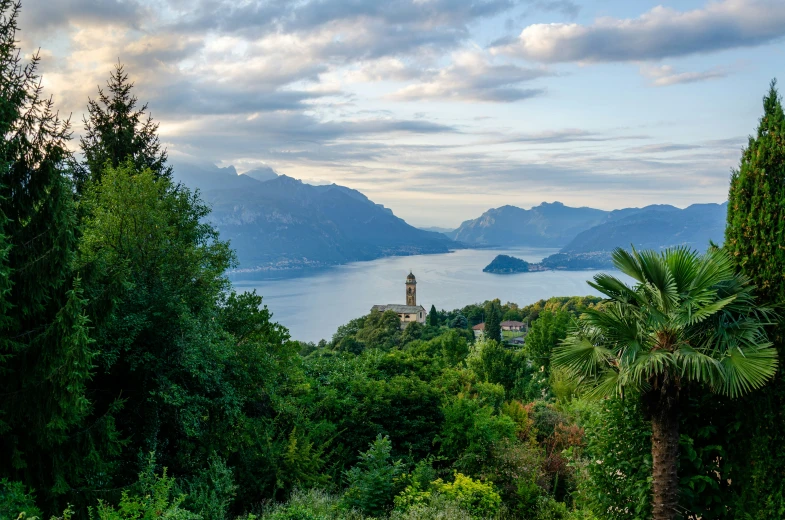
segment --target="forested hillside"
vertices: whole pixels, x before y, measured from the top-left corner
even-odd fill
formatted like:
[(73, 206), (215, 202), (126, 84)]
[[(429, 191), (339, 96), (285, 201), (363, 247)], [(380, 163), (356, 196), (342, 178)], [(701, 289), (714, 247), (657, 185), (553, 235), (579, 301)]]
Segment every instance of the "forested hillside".
[(454, 240), (477, 246), (517, 246), (540, 247), (562, 247), (579, 233), (604, 221), (608, 212), (587, 207), (575, 208), (567, 206), (559, 202), (544, 203), (527, 210), (513, 206), (505, 206), (488, 210), (477, 218), (463, 222), (459, 228), (447, 235)]
[(207, 219), (231, 245), (237, 254), (238, 264), (233, 271), (245, 278), (253, 277), (278, 276), (354, 261), (370, 260), (387, 256), (435, 253), (444, 253), (461, 246), (440, 233), (414, 228), (393, 214), (391, 210), (373, 202), (360, 192), (336, 184), (314, 186), (284, 175), (277, 176), (272, 170), (256, 170), (240, 175), (232, 168), (209, 168), (183, 164), (181, 171), (175, 171), (175, 178), (191, 189), (200, 189), (200, 194), (212, 209)]
[[(430, 313), (427, 326), (412, 322), (402, 330), (398, 314), (373, 312), (342, 325), (330, 341), (300, 343), (275, 322), (259, 294), (234, 292), (226, 274), (236, 263), (236, 255), (211, 222), (210, 209), (199, 194), (176, 182), (156, 125), (134, 95), (133, 84), (119, 63), (95, 98), (85, 101), (88, 115), (78, 144), (41, 86), (38, 55), (26, 63), (16, 48), (19, 4), (0, 0), (0, 377), (0, 518), (22, 520), (144, 520), (504, 519), (555, 520), (715, 518), (779, 519), (785, 507), (782, 485), (785, 384), (779, 363), (783, 344), (782, 317), (775, 312), (785, 294), (785, 232), (781, 220), (785, 198), (785, 116), (774, 83), (764, 100), (764, 114), (732, 178), (725, 246), (701, 253), (683, 247), (664, 251), (613, 251), (614, 266), (633, 281), (629, 285), (606, 273), (590, 282), (604, 297), (558, 297), (523, 307), (494, 300)], [(341, 187), (312, 191), (299, 185), (306, 197), (327, 197), (351, 219), (349, 198), (366, 207), (372, 203)], [(499, 325), (504, 319), (524, 322), (529, 328), (523, 345), (506, 344)], [(471, 326), (486, 323), (483, 337), (476, 338)], [(295, 183), (280, 177), (261, 183)]]

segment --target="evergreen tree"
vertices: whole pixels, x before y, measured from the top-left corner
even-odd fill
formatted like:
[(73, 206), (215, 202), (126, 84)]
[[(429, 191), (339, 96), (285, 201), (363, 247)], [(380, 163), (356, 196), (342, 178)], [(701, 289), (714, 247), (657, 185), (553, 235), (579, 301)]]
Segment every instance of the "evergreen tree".
[(464, 329), (468, 328), (468, 321), (464, 315), (459, 312), (452, 322), (452, 328), (460, 329)]
[(138, 108), (138, 99), (131, 93), (134, 85), (129, 79), (122, 64), (118, 63), (111, 74), (105, 91), (99, 87), (97, 99), (90, 99), (87, 106), (88, 114), (83, 120), (85, 133), (80, 142), (85, 159), (84, 163), (75, 168), (78, 189), (82, 190), (87, 179), (99, 180), (104, 168), (108, 165), (115, 168), (127, 160), (131, 161), (136, 171), (151, 170), (156, 176), (171, 177), (172, 169), (166, 164), (167, 158), (166, 150), (162, 148), (157, 132), (158, 126), (149, 114), (145, 117), (149, 105), (145, 104)]
[(484, 337), (491, 340), (500, 341), (502, 340), (501, 322), (502, 314), (500, 305), (496, 300), (487, 305), (484, 333)]
[(72, 187), (65, 173), (65, 166), (70, 157), (66, 144), (70, 134), (68, 122), (59, 119), (50, 99), (44, 97), (37, 70), (39, 59), (37, 53), (27, 65), (21, 61), (15, 38), (20, 4), (11, 0), (0, 0), (0, 182), (0, 385), (0, 476), (6, 476), (36, 488), (45, 500), (70, 491), (85, 475), (84, 453), (79, 454), (74, 447), (84, 442), (84, 430), (78, 430), (90, 408), (85, 385), (91, 376), (94, 355), (89, 338), (80, 281), (73, 276), (71, 267), (76, 245), (76, 223)]
[(434, 327), (438, 327), (439, 323), (439, 318), (438, 313), (434, 305), (432, 305), (427, 318), (427, 325)]
[(732, 173), (728, 209), (728, 224), (726, 230), (725, 249), (732, 255), (740, 269), (751, 278), (761, 299), (768, 302), (779, 302), (785, 300), (785, 281), (781, 275), (785, 270), (785, 187), (785, 118), (782, 105), (776, 87), (776, 81), (772, 81), (769, 91), (763, 101), (764, 113), (760, 121), (756, 136), (750, 136), (747, 148), (743, 150), (740, 167)]
[[(728, 251), (741, 271), (751, 279), (761, 300), (772, 305), (785, 301), (785, 159), (785, 120), (782, 103), (776, 88), (776, 81), (772, 81), (768, 92), (763, 100), (763, 113), (755, 135), (749, 137), (747, 147), (743, 150), (739, 168), (732, 173), (729, 193), (728, 216), (724, 248)], [(738, 506), (751, 514), (750, 518), (771, 518), (780, 516), (785, 507), (785, 490), (780, 477), (785, 470), (785, 418), (782, 413), (785, 403), (785, 375), (781, 366), (774, 383), (764, 390), (764, 399), (759, 396), (744, 400), (737, 408), (739, 416), (730, 420), (735, 424), (745, 424), (744, 440), (750, 440), (734, 456), (737, 469), (750, 474), (734, 477), (734, 481), (744, 482), (748, 488), (741, 495), (749, 497), (748, 502)], [(770, 333), (781, 357), (785, 355), (785, 325), (781, 323)], [(757, 461), (753, 466), (748, 463), (751, 457)], [(762, 496), (768, 497), (764, 502), (755, 499)]]

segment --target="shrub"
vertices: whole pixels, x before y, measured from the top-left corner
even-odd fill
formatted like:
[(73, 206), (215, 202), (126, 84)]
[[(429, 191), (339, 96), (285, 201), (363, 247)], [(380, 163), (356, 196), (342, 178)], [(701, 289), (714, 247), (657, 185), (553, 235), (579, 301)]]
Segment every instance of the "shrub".
[(475, 518), (487, 518), (492, 517), (499, 513), (501, 506), (501, 497), (495, 490), (493, 484), (489, 482), (485, 483), (474, 480), (456, 471), (453, 483), (445, 483), (440, 479), (434, 481), (433, 485), (436, 491), (455, 501)]
[[(311, 489), (307, 490), (295, 489), (291, 494), (288, 501), (284, 504), (269, 505), (258, 520), (361, 520), (365, 517), (357, 511), (345, 509), (342, 505), (339, 497), (318, 489)], [(249, 517), (247, 520), (256, 520)]]
[(5, 519), (16, 519), (17, 517), (29, 520), (42, 517), (42, 513), (35, 505), (35, 498), (33, 492), (20, 482), (12, 482), (5, 479), (0, 479), (0, 518)]
[(225, 520), (231, 503), (235, 495), (237, 488), (233, 480), (232, 470), (226, 466), (225, 461), (214, 454), (210, 459), (208, 468), (189, 483), (187, 488), (189, 492), (186, 504), (190, 510), (198, 512), (204, 520)]
[(470, 512), (464, 509), (453, 499), (438, 493), (432, 493), (427, 502), (416, 505), (405, 510), (394, 510), (390, 516), (390, 520), (472, 520), (473, 517)]
[(345, 473), (349, 486), (344, 497), (345, 504), (350, 508), (357, 508), (368, 514), (377, 515), (381, 514), (392, 504), (396, 477), (402, 472), (400, 461), (391, 462), (391, 443), (388, 437), (379, 435), (376, 440), (372, 442), (369, 451), (360, 454), (360, 459), (356, 466)]
[(91, 517), (95, 520), (131, 520), (161, 518), (169, 520), (202, 520), (202, 516), (188, 511), (180, 507), (186, 497), (183, 493), (176, 497), (173, 492), (175, 483), (174, 478), (169, 478), (165, 467), (160, 475), (154, 473), (155, 462), (151, 455), (146, 469), (140, 475), (138, 485), (138, 494), (131, 495), (127, 491), (123, 491), (119, 505), (115, 507), (99, 499), (97, 507), (91, 511)]

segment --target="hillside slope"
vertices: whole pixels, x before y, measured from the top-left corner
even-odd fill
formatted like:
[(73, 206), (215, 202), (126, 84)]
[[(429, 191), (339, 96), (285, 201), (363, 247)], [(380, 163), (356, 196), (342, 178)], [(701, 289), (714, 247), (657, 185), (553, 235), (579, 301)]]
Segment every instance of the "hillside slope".
[(476, 246), (493, 246), (514, 247), (518, 246), (539, 247), (562, 247), (581, 232), (603, 222), (608, 217), (608, 212), (587, 207), (575, 208), (566, 206), (559, 202), (541, 204), (528, 210), (512, 206), (504, 206), (486, 211), (478, 218), (463, 222), (459, 228), (447, 235), (454, 240)]
[(181, 169), (176, 177), (187, 186), (200, 188), (203, 197), (213, 208), (209, 219), (218, 229), (223, 239), (228, 239), (237, 253), (240, 265), (235, 272), (265, 274), (321, 267), (354, 261), (367, 260), (388, 256), (446, 252), (459, 246), (443, 234), (417, 229), (394, 215), (391, 210), (370, 200), (360, 192), (338, 185), (313, 186), (283, 175), (262, 182), (249, 175), (237, 175), (233, 168), (215, 169), (211, 171)]

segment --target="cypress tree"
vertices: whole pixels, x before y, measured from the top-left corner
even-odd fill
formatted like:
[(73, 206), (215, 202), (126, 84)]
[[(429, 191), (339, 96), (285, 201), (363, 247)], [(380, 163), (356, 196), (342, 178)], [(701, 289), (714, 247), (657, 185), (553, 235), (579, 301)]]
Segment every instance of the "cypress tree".
[(138, 108), (138, 98), (132, 94), (133, 85), (123, 67), (119, 62), (111, 73), (105, 90), (99, 87), (97, 99), (89, 99), (87, 108), (89, 114), (83, 118), (85, 132), (80, 141), (85, 160), (75, 168), (78, 189), (82, 191), (85, 181), (89, 179), (95, 181), (100, 179), (103, 169), (108, 165), (115, 168), (130, 160), (136, 171), (151, 170), (156, 176), (171, 178), (172, 168), (167, 163), (167, 152), (162, 146), (157, 134), (158, 126), (147, 112), (148, 107), (146, 103)]
[(785, 222), (785, 118), (782, 105), (776, 87), (776, 81), (772, 81), (769, 90), (763, 101), (764, 113), (760, 121), (756, 135), (749, 138), (748, 146), (743, 150), (740, 167), (732, 173), (729, 200), (725, 247), (735, 259), (737, 264), (755, 283), (759, 297), (768, 302), (780, 302), (785, 298)]
[(432, 305), (430, 310), (428, 316), (427, 324), (430, 326), (437, 327), (439, 324), (439, 319), (437, 311), (435, 307), (435, 305)]
[(74, 448), (80, 437), (75, 431), (90, 409), (85, 386), (91, 375), (94, 354), (89, 341), (80, 281), (73, 276), (71, 267), (76, 245), (76, 217), (72, 187), (66, 175), (65, 166), (70, 157), (66, 144), (70, 134), (69, 123), (59, 119), (50, 99), (44, 98), (37, 70), (40, 58), (36, 54), (28, 64), (22, 64), (15, 37), (20, 4), (11, 0), (0, 0), (0, 181), (0, 382), (0, 476), (22, 481), (49, 498), (69, 492), (79, 478), (83, 457), (75, 453)]
[(500, 305), (495, 301), (490, 303), (489, 309), (486, 313), (486, 318), (485, 322), (484, 335), (485, 339), (491, 339), (497, 341), (502, 341), (501, 321), (502, 315)]
[[(785, 118), (781, 101), (776, 88), (776, 81), (772, 81), (768, 92), (763, 100), (763, 113), (755, 135), (749, 137), (747, 147), (743, 150), (739, 168), (732, 172), (729, 194), (727, 225), (724, 246), (734, 259), (741, 271), (752, 279), (761, 302), (771, 304), (780, 304), (785, 298)], [(785, 508), (785, 491), (781, 477), (785, 469), (785, 418), (782, 413), (785, 403), (785, 376), (781, 362), (779, 372), (772, 384), (739, 404), (733, 423), (744, 425), (743, 438), (737, 453), (731, 453), (731, 458), (740, 472), (749, 474), (733, 476), (733, 480), (743, 487), (741, 495), (747, 503), (739, 504), (739, 509), (749, 513), (751, 518), (777, 518)], [(785, 327), (781, 322), (769, 333), (778, 348), (780, 359), (785, 359)], [(767, 497), (764, 502), (757, 497)]]

